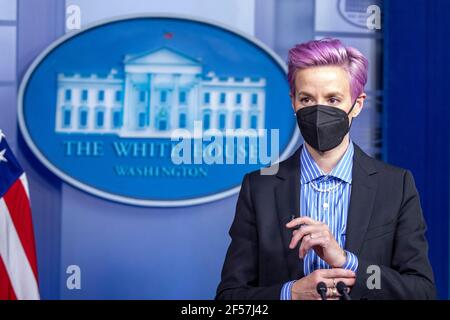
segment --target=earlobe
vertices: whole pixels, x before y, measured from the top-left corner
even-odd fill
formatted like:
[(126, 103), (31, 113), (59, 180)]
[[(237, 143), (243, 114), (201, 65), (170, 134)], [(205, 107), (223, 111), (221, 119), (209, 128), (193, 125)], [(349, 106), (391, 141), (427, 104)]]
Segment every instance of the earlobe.
[(362, 104), (358, 104), (357, 106), (358, 107), (354, 109), (357, 109), (353, 111), (352, 116), (356, 118), (359, 114), (361, 110), (362, 106)]
[(358, 107), (354, 109), (356, 109), (352, 115), (356, 118), (359, 114), (361, 111), (363, 107), (364, 99), (364, 97), (361, 97), (357, 99), (356, 107)]

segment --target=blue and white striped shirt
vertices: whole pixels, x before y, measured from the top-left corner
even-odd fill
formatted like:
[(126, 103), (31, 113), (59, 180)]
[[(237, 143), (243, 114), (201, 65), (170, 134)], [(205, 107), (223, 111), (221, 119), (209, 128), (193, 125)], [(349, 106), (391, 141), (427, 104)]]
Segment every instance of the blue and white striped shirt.
[[(304, 144), (301, 152), (300, 195), (300, 215), (309, 217), (313, 219), (327, 224), (331, 232), (335, 237), (341, 248), (345, 247), (347, 221), (347, 216), (351, 192), (353, 159), (354, 149), (352, 140), (350, 142), (348, 148), (339, 162), (327, 176), (315, 162)], [(317, 269), (327, 269), (332, 268), (316, 254), (314, 250), (309, 250), (304, 259), (303, 265), (305, 277)], [(351, 270), (356, 272), (358, 265), (358, 259), (354, 254), (346, 251), (347, 258), (346, 262), (342, 268)], [(283, 300), (291, 300), (291, 289), (295, 280), (285, 283), (282, 288), (280, 298)]]

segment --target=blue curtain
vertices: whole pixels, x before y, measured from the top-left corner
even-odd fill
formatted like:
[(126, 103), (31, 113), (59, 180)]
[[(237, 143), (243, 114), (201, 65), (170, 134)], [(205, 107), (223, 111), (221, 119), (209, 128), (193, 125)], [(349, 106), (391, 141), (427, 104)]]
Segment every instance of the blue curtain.
[(430, 245), (429, 253), (440, 298), (448, 300), (449, 236), (449, 194), (450, 104), (450, 0), (410, 0), (406, 1), (386, 0), (384, 10), (384, 88), (383, 137), (384, 159), (388, 162), (411, 170), (414, 175), (428, 227), (427, 237)]

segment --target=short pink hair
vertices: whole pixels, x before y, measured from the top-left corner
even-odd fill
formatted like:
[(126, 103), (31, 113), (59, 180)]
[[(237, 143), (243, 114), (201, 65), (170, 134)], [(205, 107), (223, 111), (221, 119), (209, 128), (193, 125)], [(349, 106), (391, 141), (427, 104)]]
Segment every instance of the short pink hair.
[(295, 78), (298, 70), (316, 66), (334, 65), (343, 67), (349, 73), (350, 87), (352, 100), (354, 100), (364, 91), (364, 87), (367, 81), (368, 67), (368, 61), (361, 52), (354, 48), (350, 47), (345, 47), (340, 40), (331, 38), (323, 38), (325, 39), (311, 41), (297, 45), (289, 50), (288, 59), (288, 78), (291, 94), (295, 96)]

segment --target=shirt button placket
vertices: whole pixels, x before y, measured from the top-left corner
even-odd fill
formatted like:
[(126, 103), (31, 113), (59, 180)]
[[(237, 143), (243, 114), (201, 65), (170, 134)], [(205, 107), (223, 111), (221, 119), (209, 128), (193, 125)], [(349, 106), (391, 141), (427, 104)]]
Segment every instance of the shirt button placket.
[[(324, 195), (324, 201), (322, 205), (322, 209), (323, 208), (325, 212), (328, 212), (329, 206), (329, 192), (326, 192)], [(328, 187), (328, 184), (325, 185)]]

